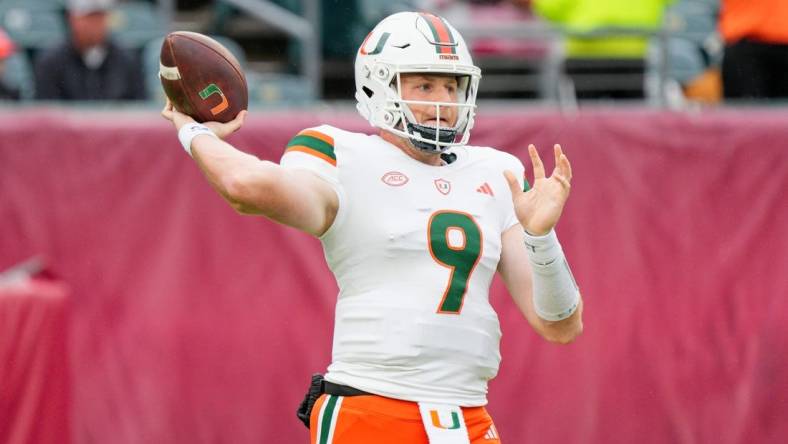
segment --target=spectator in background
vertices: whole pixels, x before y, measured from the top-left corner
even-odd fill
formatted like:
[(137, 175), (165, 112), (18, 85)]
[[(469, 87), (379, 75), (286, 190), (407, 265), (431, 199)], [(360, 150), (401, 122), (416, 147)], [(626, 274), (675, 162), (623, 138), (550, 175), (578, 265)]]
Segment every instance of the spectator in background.
[[(520, 0), (519, 4), (530, 3), (535, 13), (553, 23), (563, 30), (578, 34), (565, 37), (565, 70), (570, 76), (588, 70), (601, 71), (595, 73), (603, 76), (617, 73), (605, 71), (619, 66), (623, 73), (632, 72), (641, 79), (638, 87), (630, 92), (624, 90), (598, 91), (590, 91), (587, 97), (592, 97), (635, 98), (644, 96), (643, 79), (645, 68), (644, 60), (647, 52), (649, 39), (647, 36), (613, 34), (609, 37), (586, 37), (579, 34), (602, 30), (655, 30), (660, 27), (665, 6), (672, 0), (640, 0), (636, 2), (629, 0), (532, 0), (528, 2)], [(576, 85), (578, 96), (583, 97), (581, 93), (582, 85)], [(610, 63), (609, 61), (631, 61), (635, 63)], [(620, 82), (613, 82), (613, 86), (620, 86)]]
[[(535, 12), (541, 16), (565, 29), (578, 32), (586, 32), (604, 28), (627, 28), (653, 30), (660, 27), (665, 6), (673, 0), (642, 0), (635, 2), (628, 0), (531, 0), (530, 2)], [(606, 57), (639, 58), (644, 56), (648, 42), (647, 38), (636, 36), (612, 36), (608, 38), (588, 38), (571, 36), (566, 39), (566, 52), (568, 57)]]
[(694, 102), (712, 104), (720, 102), (722, 98), (722, 81), (720, 69), (723, 46), (717, 28), (719, 17), (719, 0), (678, 0), (666, 11), (665, 28), (669, 34), (668, 43), (668, 75), (671, 80), (677, 83), (684, 98)]
[(8, 59), (15, 51), (15, 46), (11, 39), (7, 35), (4, 31), (0, 29), (0, 100), (19, 100), (20, 96), (19, 91), (7, 85), (5, 81), (6, 63)]
[(68, 40), (42, 54), (36, 62), (35, 71), (36, 98), (44, 100), (140, 100), (146, 98), (141, 64), (135, 55), (117, 46), (110, 37), (108, 19), (115, 0), (67, 0), (66, 7), (70, 36)]
[(788, 70), (788, 0), (721, 0), (720, 30), (725, 42), (725, 48), (722, 67), (723, 89), (726, 98), (788, 98), (788, 82), (785, 74)]

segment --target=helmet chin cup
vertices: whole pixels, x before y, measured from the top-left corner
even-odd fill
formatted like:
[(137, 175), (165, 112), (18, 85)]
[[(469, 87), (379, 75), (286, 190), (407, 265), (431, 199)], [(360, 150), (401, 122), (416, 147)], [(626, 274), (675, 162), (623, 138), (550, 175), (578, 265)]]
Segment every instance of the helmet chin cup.
[(455, 140), (457, 135), (457, 130), (454, 128), (444, 128), (427, 126), (408, 122), (407, 129), (409, 134), (416, 134), (420, 137), (410, 137), (409, 139), (413, 146), (424, 152), (431, 153), (441, 153), (447, 150), (449, 146), (448, 144), (452, 144)]

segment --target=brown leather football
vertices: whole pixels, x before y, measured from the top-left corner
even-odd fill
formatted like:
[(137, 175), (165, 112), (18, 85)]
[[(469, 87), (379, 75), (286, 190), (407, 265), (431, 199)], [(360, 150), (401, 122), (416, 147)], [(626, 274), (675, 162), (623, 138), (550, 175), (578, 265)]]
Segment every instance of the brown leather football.
[(178, 31), (168, 34), (164, 39), (161, 50), (159, 76), (165, 93), (176, 109), (190, 116), (199, 122), (212, 121), (227, 122), (235, 118), (240, 111), (248, 108), (248, 93), (246, 79), (238, 61), (225, 47), (215, 40), (205, 35), (193, 32)]

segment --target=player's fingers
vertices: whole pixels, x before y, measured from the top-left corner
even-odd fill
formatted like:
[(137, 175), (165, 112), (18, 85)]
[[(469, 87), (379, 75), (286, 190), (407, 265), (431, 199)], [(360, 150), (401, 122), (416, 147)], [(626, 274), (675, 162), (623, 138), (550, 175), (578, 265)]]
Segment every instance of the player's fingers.
[(168, 120), (171, 121), (173, 120), (174, 116), (172, 109), (165, 106), (165, 107), (161, 112), (162, 117), (163, 117)]
[(559, 173), (555, 173), (550, 177), (553, 178), (557, 180), (565, 189), (569, 190), (571, 187), (569, 180), (566, 177)]
[(529, 153), (534, 170), (534, 181), (545, 177), (544, 166), (534, 145), (530, 144), (528, 148)]
[(238, 127), (240, 128), (245, 122), (246, 117), (249, 111), (245, 110), (241, 110), (235, 120), (238, 122)]
[(572, 172), (571, 165), (568, 158), (565, 154), (562, 154), (559, 160), (560, 168), (561, 166), (562, 175), (566, 177), (570, 182), (572, 178)]
[(508, 184), (513, 198), (523, 192), (523, 191), (514, 173), (509, 170), (505, 170), (503, 173)]
[(232, 121), (228, 122), (230, 132), (234, 132), (241, 128), (244, 122), (247, 111), (243, 110), (239, 112), (239, 113)]

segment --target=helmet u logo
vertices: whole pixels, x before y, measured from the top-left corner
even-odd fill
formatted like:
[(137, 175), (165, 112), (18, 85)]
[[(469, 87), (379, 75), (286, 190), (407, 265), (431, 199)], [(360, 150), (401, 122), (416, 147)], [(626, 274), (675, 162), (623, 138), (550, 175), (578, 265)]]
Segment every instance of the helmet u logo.
[(459, 417), (457, 412), (451, 412), (452, 422), (452, 426), (446, 426), (442, 425), (437, 410), (430, 410), (430, 414), (433, 426), (437, 428), (446, 429), (452, 430), (457, 429), (460, 427)]
[(360, 50), (361, 55), (375, 55), (380, 53), (383, 49), (386, 42), (390, 36), (390, 33), (386, 32), (382, 34), (382, 35), (374, 49), (370, 53), (365, 50), (368, 39), (372, 36), (372, 33), (368, 34), (368, 35), (362, 43)]

